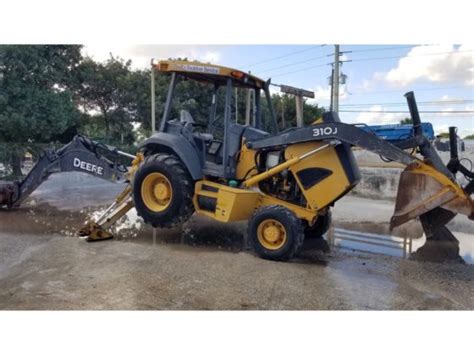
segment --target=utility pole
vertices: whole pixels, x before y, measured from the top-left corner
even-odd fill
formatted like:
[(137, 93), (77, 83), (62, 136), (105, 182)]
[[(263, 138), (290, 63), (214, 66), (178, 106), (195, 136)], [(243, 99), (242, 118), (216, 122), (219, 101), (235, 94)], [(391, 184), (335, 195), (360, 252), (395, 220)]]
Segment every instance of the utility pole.
[(302, 127), (303, 125), (303, 96), (296, 95), (295, 97), (296, 103), (296, 111), (297, 127)]
[(339, 104), (339, 70), (340, 62), (339, 58), (340, 56), (339, 45), (335, 45), (334, 60), (333, 76), (332, 79), (333, 79), (332, 86), (333, 97), (332, 110), (336, 112), (338, 112)]
[(275, 85), (280, 87), (280, 91), (286, 94), (294, 95), (296, 103), (297, 127), (303, 127), (303, 115), (304, 97), (313, 98), (315, 97), (314, 92), (286, 85)]
[(151, 130), (153, 135), (156, 129), (156, 117), (155, 112), (156, 108), (155, 101), (155, 76), (154, 59), (152, 59), (151, 62)]
[(339, 107), (339, 84), (345, 84), (347, 77), (345, 74), (340, 74), (340, 66), (345, 62), (350, 62), (351, 60), (340, 61), (340, 56), (345, 53), (349, 53), (352, 51), (347, 51), (341, 52), (339, 46), (340, 45), (335, 45), (334, 58), (334, 62), (332, 63), (333, 69), (332, 67), (331, 84), (331, 101), (330, 110), (338, 113)]
[(330, 88), (330, 107), (329, 111), (333, 111), (333, 107), (334, 91), (333, 92), (334, 84), (333, 86), (334, 80), (334, 68), (332, 68), (331, 73), (331, 75), (329, 79)]

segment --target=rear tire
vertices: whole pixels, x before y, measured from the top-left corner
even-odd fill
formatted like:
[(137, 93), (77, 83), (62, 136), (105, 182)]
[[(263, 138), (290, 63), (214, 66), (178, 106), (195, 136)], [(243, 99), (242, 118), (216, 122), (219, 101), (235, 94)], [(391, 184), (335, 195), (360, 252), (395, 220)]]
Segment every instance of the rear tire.
[(261, 258), (278, 261), (286, 261), (297, 255), (303, 245), (304, 237), (304, 231), (302, 221), (290, 210), (282, 206), (275, 205), (263, 207), (257, 210), (249, 222), (249, 240), (254, 250)]
[(166, 228), (170, 228), (185, 222), (193, 214), (194, 210), (192, 199), (194, 188), (194, 182), (179, 158), (170, 154), (158, 153), (147, 157), (136, 173), (134, 178), (133, 189), (133, 198), (137, 214), (148, 224), (154, 227)]

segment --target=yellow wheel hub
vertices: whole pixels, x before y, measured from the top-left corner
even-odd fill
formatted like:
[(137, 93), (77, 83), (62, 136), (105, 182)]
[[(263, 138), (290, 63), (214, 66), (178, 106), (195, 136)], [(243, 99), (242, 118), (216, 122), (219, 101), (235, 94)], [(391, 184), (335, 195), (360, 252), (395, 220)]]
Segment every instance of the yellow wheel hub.
[(284, 226), (278, 221), (274, 219), (267, 219), (262, 221), (259, 225), (257, 229), (257, 233), (258, 239), (261, 245), (267, 249), (276, 250), (280, 248), (285, 244), (287, 237), (286, 230)]
[(173, 195), (172, 188), (171, 184), (167, 177), (163, 174), (158, 172), (154, 172), (146, 176), (142, 183), (141, 188), (141, 196), (144, 203), (146, 207), (154, 212), (161, 212), (165, 210), (170, 204)]

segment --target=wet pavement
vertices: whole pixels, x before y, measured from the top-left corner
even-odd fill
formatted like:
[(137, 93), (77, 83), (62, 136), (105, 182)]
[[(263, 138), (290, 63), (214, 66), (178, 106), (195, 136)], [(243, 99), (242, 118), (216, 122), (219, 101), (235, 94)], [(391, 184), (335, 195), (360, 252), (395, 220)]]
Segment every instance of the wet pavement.
[[(392, 256), (377, 254), (377, 250), (367, 253), (353, 250), (350, 246), (333, 250), (329, 255), (316, 250), (311, 242), (306, 242), (301, 256), (288, 263), (266, 261), (255, 257), (246, 246), (245, 237), (246, 223), (224, 224), (195, 216), (180, 228), (156, 231), (142, 224), (132, 211), (127, 219), (118, 224), (116, 239), (91, 244), (75, 236), (75, 231), (91, 216), (96, 214), (122, 187), (101, 182), (84, 187), (88, 177), (70, 176), (66, 182), (64, 177), (49, 181), (18, 211), (0, 211), (0, 309), (470, 309), (474, 308), (474, 265), (423, 263)], [(340, 201), (334, 212), (336, 227), (365, 232), (385, 234), (388, 220), (384, 220), (385, 213), (391, 212), (389, 203), (349, 197)], [(396, 233), (421, 233), (414, 224)], [(464, 230), (462, 222), (454, 225), (466, 235), (465, 245), (472, 235)]]

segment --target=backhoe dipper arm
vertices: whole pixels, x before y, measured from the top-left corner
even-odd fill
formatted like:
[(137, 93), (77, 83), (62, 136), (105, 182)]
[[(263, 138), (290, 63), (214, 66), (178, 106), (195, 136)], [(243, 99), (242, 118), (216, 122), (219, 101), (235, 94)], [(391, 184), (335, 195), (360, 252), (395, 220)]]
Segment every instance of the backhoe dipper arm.
[(81, 171), (106, 180), (114, 182), (124, 181), (124, 175), (127, 171), (126, 167), (119, 163), (119, 156), (125, 156), (133, 160), (134, 156), (120, 151), (116, 149), (91, 140), (81, 135), (76, 135), (72, 141), (63, 147), (55, 151), (51, 150), (46, 150), (23, 180), (10, 183), (0, 183), (0, 206), (15, 207), (19, 206), (33, 191), (53, 173), (72, 171)]

